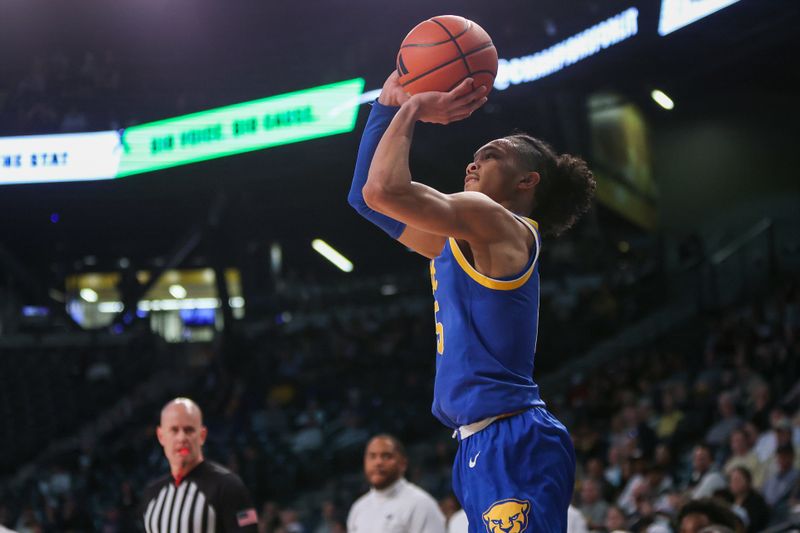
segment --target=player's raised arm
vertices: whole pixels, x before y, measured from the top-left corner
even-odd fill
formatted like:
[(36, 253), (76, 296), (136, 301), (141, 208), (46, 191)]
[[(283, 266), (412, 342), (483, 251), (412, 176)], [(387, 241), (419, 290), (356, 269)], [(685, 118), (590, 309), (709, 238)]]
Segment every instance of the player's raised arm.
[[(360, 142), (352, 184), (348, 196), (348, 203), (362, 216), (380, 228), (389, 235), (396, 239), (402, 234), (405, 228), (405, 224), (375, 211), (368, 206), (364, 200), (362, 190), (365, 184), (372, 159), (379, 141), (401, 104), (407, 100), (408, 96), (400, 90), (392, 90), (395, 84), (390, 84), (391, 76), (383, 88), (380, 99), (373, 104)], [(398, 74), (394, 73), (395, 79)]]
[(385, 83), (378, 101), (373, 104), (360, 144), (352, 184), (348, 196), (348, 203), (362, 216), (380, 228), (389, 235), (409, 248), (426, 257), (433, 258), (439, 254), (444, 245), (444, 238), (438, 235), (431, 234), (412, 227), (376, 211), (369, 207), (363, 197), (362, 190), (367, 180), (368, 173), (378, 142), (401, 105), (409, 98), (397, 81), (399, 75), (394, 70)]
[(421, 121), (444, 124), (467, 118), (486, 101), (486, 88), (482, 86), (474, 89), (470, 78), (448, 93), (436, 92), (422, 93), (411, 97), (396, 114), (377, 147), (363, 192), (366, 202), (372, 209), (398, 220), (417, 230), (445, 237), (449, 236), (466, 239), (477, 238), (491, 238), (504, 231), (506, 226), (515, 224), (510, 214), (497, 203), (482, 193), (468, 192), (447, 195), (425, 185), (412, 181), (409, 166), (409, 155), (415, 123)]

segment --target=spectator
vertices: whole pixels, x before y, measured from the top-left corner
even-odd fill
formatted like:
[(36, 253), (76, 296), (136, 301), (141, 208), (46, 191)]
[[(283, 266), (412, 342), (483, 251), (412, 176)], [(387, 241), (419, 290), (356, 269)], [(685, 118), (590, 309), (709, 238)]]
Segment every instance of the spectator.
[(735, 532), (744, 532), (744, 528), (740, 519), (720, 501), (710, 498), (702, 498), (702, 499), (691, 501), (682, 508), (678, 515), (679, 533), (699, 533), (705, 528), (712, 526), (721, 526), (726, 527)]
[(612, 506), (608, 508), (605, 521), (605, 527), (609, 532), (620, 531), (627, 531), (627, 520), (625, 514), (621, 508), (617, 506)]
[(670, 390), (664, 390), (661, 396), (661, 413), (658, 419), (655, 430), (657, 437), (661, 440), (666, 440), (672, 437), (677, 429), (679, 424), (684, 417), (684, 413), (676, 407), (673, 394)]
[(786, 444), (779, 447), (777, 451), (777, 471), (766, 479), (763, 488), (764, 499), (773, 509), (773, 521), (784, 519), (788, 512), (788, 508), (789, 498), (800, 477), (800, 472), (793, 465), (795, 453), (792, 444)]
[(580, 494), (580, 504), (579, 509), (585, 519), (589, 529), (596, 529), (601, 527), (605, 520), (609, 505), (602, 497), (599, 483), (595, 479), (587, 478), (581, 483)]
[(592, 456), (586, 460), (584, 468), (584, 474), (585, 478), (594, 480), (600, 487), (602, 500), (611, 501), (614, 497), (614, 488), (606, 479), (604, 473), (604, 464), (602, 458), (597, 456)]
[(783, 410), (779, 408), (775, 408), (770, 411), (770, 429), (760, 434), (754, 446), (754, 450), (761, 463), (767, 463), (771, 457), (773, 457), (777, 448), (777, 433), (780, 427), (785, 425), (788, 420)]
[(303, 417), (300, 422), (302, 426), (294, 435), (292, 439), (292, 450), (297, 454), (305, 454), (317, 451), (323, 446), (323, 433), (317, 418), (311, 417)]
[(665, 443), (660, 443), (656, 446), (655, 453), (655, 466), (659, 467), (665, 472), (673, 472), (675, 468), (673, 457), (673, 452), (669, 445)]
[(344, 427), (332, 440), (329, 444), (330, 449), (346, 451), (355, 449), (359, 449), (365, 444), (369, 437), (367, 429), (363, 427), (362, 419), (358, 413), (351, 409), (347, 409), (340, 418)]
[(588, 533), (589, 529), (587, 528), (587, 524), (582, 513), (572, 505), (569, 505), (567, 515), (567, 533)]
[(641, 451), (645, 458), (652, 459), (658, 439), (650, 424), (650, 413), (651, 405), (647, 398), (639, 400), (637, 407), (627, 407), (623, 413), (629, 428), (630, 434), (635, 436), (637, 446)]
[(643, 488), (652, 499), (656, 509), (657, 510), (669, 509), (669, 497), (674, 489), (674, 485), (672, 477), (668, 474), (666, 469), (657, 463), (648, 467), (646, 471), (646, 484)]
[(285, 509), (280, 512), (280, 521), (281, 525), (280, 529), (281, 533), (305, 533), (305, 528), (300, 522), (298, 514), (296, 510), (289, 508), (290, 509)]
[(636, 496), (636, 509), (634, 514), (629, 520), (632, 530), (637, 532), (652, 533), (672, 533), (669, 524), (669, 520), (662, 515), (657, 513), (652, 501), (647, 492), (643, 491)]
[(764, 383), (759, 383), (751, 388), (750, 397), (749, 416), (749, 420), (755, 424), (760, 429), (766, 429), (769, 425), (769, 414), (771, 406), (770, 390), (768, 385)]
[(697, 444), (694, 449), (692, 455), (693, 469), (688, 483), (685, 488), (688, 494), (691, 499), (698, 499), (711, 497), (715, 491), (723, 488), (727, 485), (722, 475), (713, 467), (711, 449), (705, 444)]
[(718, 407), (721, 417), (709, 430), (706, 434), (705, 441), (710, 445), (716, 447), (723, 445), (727, 442), (732, 431), (741, 425), (742, 421), (736, 414), (736, 410), (733, 395), (729, 392), (723, 392), (718, 397)]
[(729, 437), (731, 455), (724, 465), (724, 473), (728, 475), (736, 468), (746, 468), (752, 479), (752, 486), (757, 487), (762, 486), (763, 480), (763, 468), (752, 448), (751, 448), (749, 439), (745, 430), (740, 428), (734, 430)]
[[(775, 437), (776, 450), (783, 446), (793, 446), (792, 426), (788, 418), (784, 418), (776, 425), (774, 433)], [(778, 463), (777, 452), (763, 465), (764, 477), (765, 479), (771, 476), (777, 472), (779, 468)], [(794, 466), (797, 467), (796, 461)]]
[(622, 455), (621, 448), (614, 446), (609, 449), (608, 454), (608, 465), (604, 472), (604, 478), (613, 488), (615, 491), (621, 489), (623, 480), (622, 478), (621, 455)]
[(260, 515), (258, 529), (259, 533), (274, 533), (280, 526), (280, 510), (276, 502), (268, 501), (263, 503)]
[(733, 497), (734, 510), (738, 508), (744, 511), (747, 517), (747, 533), (753, 533), (760, 531), (766, 527), (769, 519), (769, 509), (764, 499), (758, 492), (753, 489), (752, 478), (750, 473), (744, 466), (734, 466), (728, 474), (728, 489)]
[(629, 475), (625, 486), (616, 503), (625, 511), (626, 515), (630, 515), (634, 513), (636, 508), (636, 496), (646, 489), (647, 481), (645, 474), (646, 464), (638, 449), (631, 458), (630, 456), (626, 462)]
[(333, 533), (341, 523), (338, 510), (336, 505), (333, 501), (327, 500), (322, 503), (321, 514), (322, 522), (314, 529), (314, 533)]
[(18, 533), (40, 533), (43, 531), (43, 527), (32, 506), (27, 506), (22, 512), (16, 522), (15, 528)]

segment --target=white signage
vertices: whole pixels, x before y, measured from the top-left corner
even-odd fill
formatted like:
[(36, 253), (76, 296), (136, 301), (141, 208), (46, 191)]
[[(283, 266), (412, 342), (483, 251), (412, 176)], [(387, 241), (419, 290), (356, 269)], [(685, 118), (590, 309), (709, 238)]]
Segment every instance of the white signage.
[(112, 179), (116, 176), (123, 151), (119, 134), (115, 131), (88, 133), (7, 137), (0, 138), (0, 185), (14, 184)]
[(499, 59), (498, 72), (494, 84), (495, 89), (503, 90), (512, 85), (534, 81), (554, 73), (597, 53), (638, 33), (638, 9), (632, 7), (615, 16), (546, 49), (530, 55), (508, 60)]
[(667, 35), (698, 20), (733, 4), (740, 0), (662, 0), (662, 4), (659, 22), (658, 33), (663, 36)]

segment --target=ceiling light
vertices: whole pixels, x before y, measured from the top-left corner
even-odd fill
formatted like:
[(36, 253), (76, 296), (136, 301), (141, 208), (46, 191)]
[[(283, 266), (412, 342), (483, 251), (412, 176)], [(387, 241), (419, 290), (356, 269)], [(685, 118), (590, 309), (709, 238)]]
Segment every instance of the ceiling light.
[(98, 296), (97, 292), (92, 289), (88, 288), (84, 288), (80, 290), (80, 297), (87, 302), (94, 303), (98, 301)]
[(332, 247), (322, 239), (314, 239), (312, 242), (312, 248), (315, 250), (341, 270), (345, 272), (352, 272), (353, 268), (353, 263)]
[(658, 105), (667, 110), (672, 110), (675, 106), (674, 102), (668, 95), (661, 91), (656, 89), (651, 92), (652, 98)]
[(169, 285), (168, 291), (174, 298), (178, 299), (182, 299), (187, 296), (187, 292), (185, 288), (181, 285), (177, 284)]

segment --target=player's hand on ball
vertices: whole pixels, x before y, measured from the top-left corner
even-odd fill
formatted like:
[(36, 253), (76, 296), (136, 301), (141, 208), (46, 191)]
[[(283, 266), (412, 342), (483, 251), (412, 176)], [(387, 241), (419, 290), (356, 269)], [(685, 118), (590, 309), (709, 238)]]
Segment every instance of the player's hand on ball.
[(384, 105), (391, 106), (400, 106), (410, 99), (410, 95), (406, 93), (398, 81), (399, 75), (395, 69), (385, 82), (378, 98), (378, 102)]
[(446, 124), (467, 118), (476, 110), (486, 103), (487, 99), (486, 95), (488, 91), (486, 87), (482, 85), (474, 87), (473, 78), (467, 78), (449, 92), (426, 92), (417, 94), (408, 99), (408, 103), (415, 107), (416, 118), (423, 122), (442, 124)]

